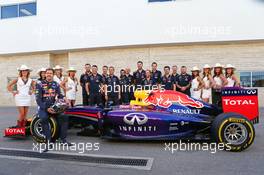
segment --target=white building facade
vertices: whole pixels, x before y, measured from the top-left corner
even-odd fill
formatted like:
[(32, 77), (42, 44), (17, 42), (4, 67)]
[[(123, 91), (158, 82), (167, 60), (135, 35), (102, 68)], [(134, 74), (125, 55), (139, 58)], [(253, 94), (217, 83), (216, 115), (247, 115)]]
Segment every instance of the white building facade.
[[(6, 87), (9, 80), (17, 76), (16, 68), (22, 64), (26, 64), (34, 69), (31, 76), (36, 76), (36, 71), (41, 67), (50, 67), (59, 64), (66, 68), (73, 66), (78, 69), (78, 77), (82, 72), (84, 63), (96, 64), (100, 67), (104, 65), (112, 65), (116, 67), (118, 72), (121, 68), (129, 67), (133, 70), (136, 69), (136, 62), (142, 59), (145, 68), (149, 68), (152, 61), (158, 62), (160, 70), (164, 65), (185, 65), (190, 68), (195, 65), (201, 67), (206, 63), (213, 65), (217, 62), (224, 64), (230, 63), (235, 65), (242, 81), (242, 85), (256, 87), (263, 93), (264, 79), (264, 24), (262, 20), (264, 16), (264, 1), (260, 0), (166, 0), (66, 0), (58, 0), (54, 1), (50, 0), (1, 0), (0, 5), (0, 42), (0, 83), (0, 105), (13, 106), (13, 97), (7, 92)], [(82, 99), (79, 91), (78, 102)]]

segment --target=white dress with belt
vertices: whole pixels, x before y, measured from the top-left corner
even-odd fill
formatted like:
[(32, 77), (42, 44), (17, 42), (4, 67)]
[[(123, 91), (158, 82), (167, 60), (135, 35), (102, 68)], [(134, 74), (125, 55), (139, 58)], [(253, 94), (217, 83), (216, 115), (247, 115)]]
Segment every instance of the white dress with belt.
[(16, 82), (18, 94), (15, 95), (15, 100), (16, 106), (31, 106), (31, 97), (33, 97), (29, 94), (32, 82), (32, 79), (28, 78), (27, 82), (24, 82), (21, 77), (19, 77), (17, 83)]
[(193, 79), (191, 83), (191, 97), (195, 98), (196, 99), (201, 99), (201, 89), (197, 90), (194, 90), (199, 88), (199, 84), (200, 84), (198, 80), (198, 77), (197, 77)]
[(66, 98), (70, 100), (76, 100), (77, 86), (77, 81), (73, 80), (69, 77), (68, 76), (68, 80), (66, 84), (66, 88), (70, 90), (67, 90), (66, 93)]

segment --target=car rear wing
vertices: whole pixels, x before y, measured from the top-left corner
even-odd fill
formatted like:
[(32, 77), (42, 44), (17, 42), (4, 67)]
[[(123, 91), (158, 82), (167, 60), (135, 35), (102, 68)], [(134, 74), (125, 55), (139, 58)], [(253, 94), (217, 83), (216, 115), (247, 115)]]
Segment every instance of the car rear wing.
[(253, 89), (233, 88), (224, 88), (222, 91), (222, 102), (223, 112), (234, 112), (239, 113), (243, 115), (249, 119), (253, 124), (259, 123), (259, 112), (258, 95), (258, 91), (257, 89)]

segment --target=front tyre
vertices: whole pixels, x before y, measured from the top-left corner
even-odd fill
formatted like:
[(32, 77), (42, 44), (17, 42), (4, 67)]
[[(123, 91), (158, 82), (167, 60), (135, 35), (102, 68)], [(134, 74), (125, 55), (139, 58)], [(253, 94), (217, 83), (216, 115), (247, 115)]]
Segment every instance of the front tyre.
[[(35, 116), (32, 120), (31, 124), (30, 125), (30, 131), (33, 138), (36, 142), (43, 143), (46, 141), (45, 137), (43, 133), (41, 124), (40, 119), (39, 117)], [(53, 117), (49, 117), (49, 126), (51, 130), (51, 135), (53, 140), (55, 140), (57, 138), (58, 132), (58, 126), (56, 121)]]
[(253, 143), (255, 136), (255, 132), (253, 124), (245, 117), (242, 115), (235, 113), (225, 113), (218, 115), (213, 122), (211, 129), (212, 136), (213, 140), (217, 142), (218, 144), (222, 142), (225, 146), (225, 150), (229, 151), (238, 152), (242, 151), (246, 149)]

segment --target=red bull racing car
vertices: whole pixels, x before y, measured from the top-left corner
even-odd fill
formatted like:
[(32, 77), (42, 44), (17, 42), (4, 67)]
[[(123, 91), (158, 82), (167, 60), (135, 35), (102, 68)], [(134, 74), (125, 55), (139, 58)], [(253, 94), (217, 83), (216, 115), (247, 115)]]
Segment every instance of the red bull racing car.
[[(179, 92), (167, 90), (165, 91), (135, 91), (135, 100), (131, 101), (129, 105), (114, 106), (105, 108), (86, 106), (77, 106), (67, 109), (64, 114), (70, 116), (70, 127), (80, 127), (82, 132), (97, 135), (109, 139), (136, 140), (177, 140), (181, 139), (196, 140), (211, 140), (217, 143), (222, 143), (229, 146), (232, 151), (241, 151), (249, 147), (254, 142), (255, 132), (253, 124), (258, 122), (259, 113), (258, 108), (258, 102), (257, 89), (223, 89), (222, 94), (222, 107), (217, 107), (213, 105), (190, 97)], [(45, 141), (44, 140), (39, 119), (36, 115), (30, 124), (30, 130), (33, 137), (36, 141), (41, 142)], [(57, 132), (56, 118), (50, 117), (50, 126), (52, 130), (53, 138), (56, 138)]]

